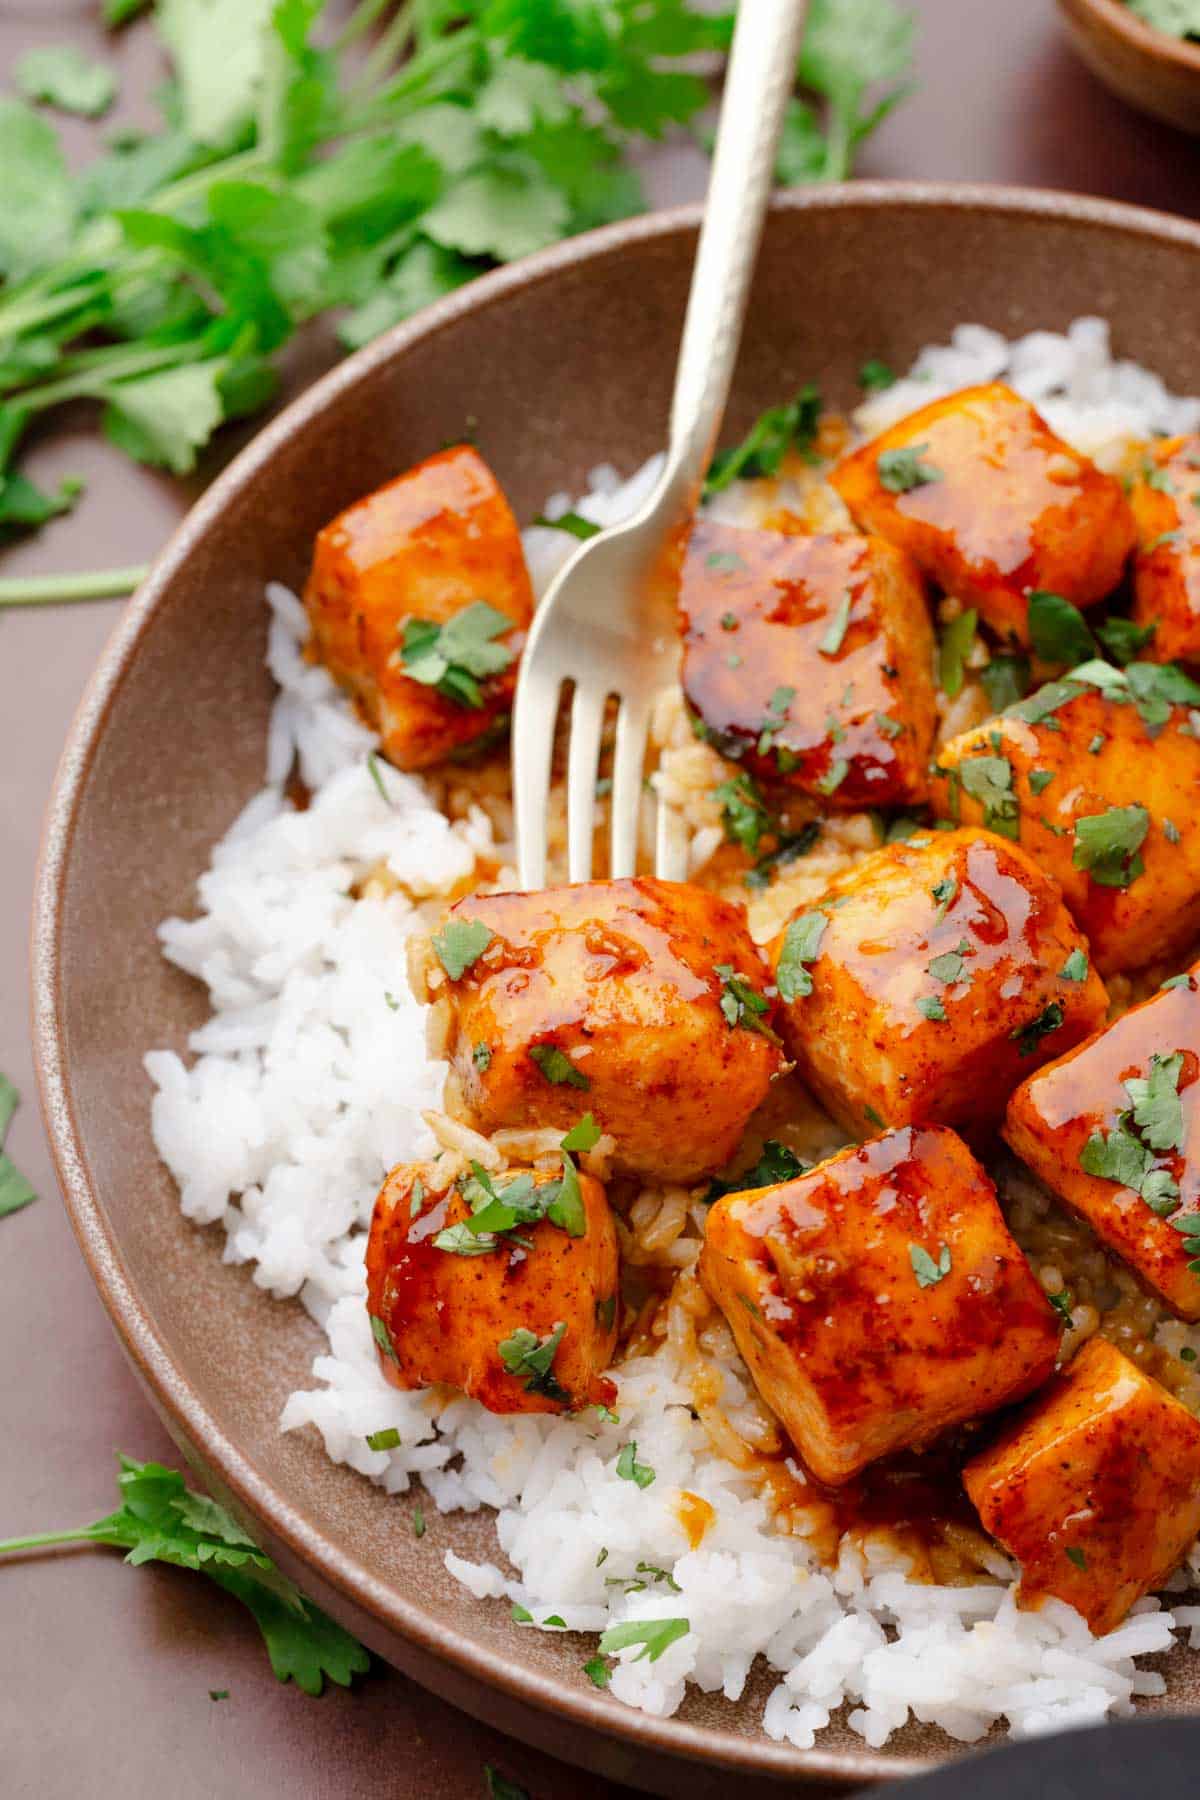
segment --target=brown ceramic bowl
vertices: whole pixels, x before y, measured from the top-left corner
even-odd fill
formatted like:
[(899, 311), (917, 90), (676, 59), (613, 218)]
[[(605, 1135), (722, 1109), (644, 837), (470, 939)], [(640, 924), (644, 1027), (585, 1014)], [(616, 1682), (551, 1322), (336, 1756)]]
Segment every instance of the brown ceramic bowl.
[(1187, 132), (1200, 135), (1200, 44), (1183, 40), (1145, 24), (1122, 0), (1058, 0), (1059, 8), (1078, 54), (1100, 80), (1127, 103)]
[[(697, 221), (692, 208), (617, 225), (474, 283), (350, 359), (266, 428), (209, 490), (173, 538), (110, 642), (72, 728), (49, 809), (34, 926), (36, 1044), (45, 1114), (75, 1231), (128, 1356), (195, 1471), (249, 1520), (288, 1571), (375, 1650), (455, 1703), (558, 1755), (663, 1793), (753, 1791), (782, 1779), (844, 1786), (913, 1772), (955, 1752), (937, 1730), (910, 1726), (878, 1754), (840, 1723), (808, 1754), (766, 1740), (758, 1724), (769, 1679), (760, 1674), (742, 1706), (694, 1694), (677, 1717), (660, 1721), (626, 1709), (582, 1677), (583, 1640), (517, 1631), (500, 1605), (476, 1603), (443, 1569), (444, 1548), (491, 1555), (489, 1517), (430, 1518), (426, 1536), (414, 1539), (405, 1505), (327, 1460), (313, 1435), (279, 1435), (282, 1400), (306, 1376), (319, 1336), (298, 1305), (270, 1301), (243, 1270), (222, 1264), (220, 1235), (188, 1225), (151, 1142), (142, 1052), (164, 1043), (179, 1048), (206, 1011), (201, 989), (159, 957), (154, 928), (166, 914), (188, 910), (210, 847), (261, 783), (270, 688), (263, 668), (265, 580), (302, 581), (315, 530), (349, 501), (476, 422), (478, 440), (523, 518), (602, 459), (631, 471), (662, 442)], [(1185, 391), (1200, 391), (1200, 337), (1180, 330), (1200, 287), (1200, 229), (1165, 217), (1093, 201), (1006, 190), (864, 184), (783, 196), (769, 219), (728, 429), (737, 434), (760, 409), (817, 377), (834, 405), (854, 401), (859, 364), (875, 355), (898, 367), (964, 319), (1012, 333), (1099, 311), (1112, 319), (1116, 344)], [(1200, 1684), (1182, 1651), (1170, 1660), (1173, 1704), (1195, 1706)]]

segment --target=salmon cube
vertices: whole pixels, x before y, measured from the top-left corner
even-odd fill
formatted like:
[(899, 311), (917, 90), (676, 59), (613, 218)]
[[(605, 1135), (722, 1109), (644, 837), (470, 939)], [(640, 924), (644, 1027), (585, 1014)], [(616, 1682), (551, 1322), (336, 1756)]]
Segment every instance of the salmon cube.
[(401, 1165), (390, 1172), (377, 1198), (367, 1247), (368, 1307), (381, 1368), (391, 1384), (406, 1390), (441, 1383), (458, 1389), (494, 1412), (561, 1412), (614, 1401), (615, 1386), (603, 1373), (614, 1353), (619, 1322), (618, 1251), (615, 1227), (603, 1186), (565, 1156), (562, 1173), (512, 1169), (494, 1177), (479, 1169), (456, 1179), (434, 1163)]
[(1129, 496), (1139, 532), (1134, 567), (1134, 602), (1132, 616), (1138, 626), (1153, 627), (1153, 635), (1141, 652), (1147, 659), (1200, 663), (1200, 435), (1169, 439), (1152, 446)]
[(1094, 679), (1052, 682), (987, 724), (952, 739), (940, 749), (930, 796), (936, 813), (954, 823), (981, 824), (1012, 838), (1059, 884), (1068, 907), (1089, 941), (1098, 970), (1106, 976), (1174, 956), (1189, 947), (1200, 931), (1200, 746), (1196, 733), (1200, 688), (1177, 670), (1136, 663), (1124, 672), (1096, 662), (1083, 667)]
[(816, 795), (836, 807), (888, 806), (921, 802), (927, 791), (927, 766), (936, 722), (932, 632), (922, 579), (911, 559), (882, 541), (848, 533), (805, 536), (736, 528), (702, 519), (693, 529), (684, 562), (680, 594), (684, 694), (706, 738), (760, 779)]
[(474, 448), (463, 445), (440, 452), (347, 509), (319, 533), (304, 597), (315, 655), (356, 701), (366, 721), (379, 735), (385, 755), (400, 769), (418, 770), (479, 747), (502, 729), (510, 712), (519, 656), (534, 605), (516, 521), (492, 473)]
[(1200, 1423), (1185, 1407), (1106, 1340), (1093, 1337), (1055, 1381), (1028, 1403), (994, 1444), (966, 1464), (963, 1481), (985, 1527), (1022, 1565), (1018, 1604), (1033, 1610), (1052, 1596), (1075, 1608), (1098, 1636), (1116, 1628), (1139, 1597), (1157, 1588), (1176, 1569), (1200, 1527)]
[(1054, 883), (1014, 845), (981, 829), (922, 834), (874, 852), (833, 884), (813, 906), (794, 915), (771, 949), (781, 1001), (780, 1029), (806, 1083), (845, 1129), (859, 1137), (877, 1127), (936, 1120), (984, 1134), (1000, 1120), (1008, 1094), (1024, 1074), (1092, 1032), (1104, 1017), (1108, 997)]
[(723, 1196), (710, 1210), (700, 1264), (702, 1282), (725, 1316), (765, 1403), (775, 1412), (809, 1469), (823, 1482), (840, 1485), (877, 1458), (927, 1444), (948, 1428), (1022, 1396), (1052, 1373), (1060, 1339), (1056, 1317), (1004, 1222), (990, 1178), (954, 1131), (937, 1127), (907, 1127), (846, 1150), (785, 1184)]
[(907, 551), (935, 582), (1005, 639), (1028, 644), (1028, 595), (1035, 590), (1052, 590), (1082, 608), (1101, 600), (1118, 584), (1134, 543), (1134, 520), (1119, 480), (1102, 472), (1053, 433), (1031, 404), (1001, 383), (966, 388), (919, 409), (843, 460), (830, 476), (857, 523)]
[(434, 941), (450, 1008), (449, 1055), (458, 1085), (449, 1102), (478, 1129), (488, 1134), (500, 1127), (570, 1127), (584, 1105), (616, 1143), (615, 1167), (665, 1181), (693, 1181), (715, 1173), (728, 1161), (783, 1059), (766, 990), (770, 975), (748, 932), (744, 908), (691, 885), (646, 878), (572, 885), (534, 893), (478, 894), (457, 903)]
[(1200, 996), (1195, 974), (1186, 974), (1023, 1083), (1011, 1097), (1002, 1133), (1035, 1174), (1182, 1319), (1200, 1321)]

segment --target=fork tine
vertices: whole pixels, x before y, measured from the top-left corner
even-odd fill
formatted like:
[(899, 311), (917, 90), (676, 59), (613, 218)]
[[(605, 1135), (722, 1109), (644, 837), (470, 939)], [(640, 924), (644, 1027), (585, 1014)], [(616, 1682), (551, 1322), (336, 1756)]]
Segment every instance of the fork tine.
[(561, 683), (557, 676), (548, 677), (527, 663), (518, 688), (512, 728), (512, 761), (514, 810), (520, 882), (525, 891), (545, 887), (547, 860), (547, 819), (554, 736)]
[(657, 802), (655, 868), (657, 876), (664, 880), (683, 881), (688, 877), (688, 837), (682, 813), (678, 808), (667, 803), (659, 796)]
[(611, 865), (610, 878), (618, 879), (633, 875), (635, 871), (643, 771), (647, 738), (648, 710), (643, 702), (623, 698), (618, 714), (613, 767)]
[(590, 880), (592, 870), (596, 783), (606, 696), (601, 688), (576, 684), (571, 712), (567, 791), (568, 835), (568, 878), (571, 883)]

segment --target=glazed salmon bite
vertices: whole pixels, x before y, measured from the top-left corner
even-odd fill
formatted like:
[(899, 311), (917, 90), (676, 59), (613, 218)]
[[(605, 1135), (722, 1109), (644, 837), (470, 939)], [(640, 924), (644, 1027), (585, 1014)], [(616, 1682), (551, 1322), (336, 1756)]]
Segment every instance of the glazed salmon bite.
[(986, 831), (925, 832), (865, 857), (809, 907), (799, 910), (770, 948), (781, 1000), (780, 1030), (807, 1084), (846, 1129), (859, 1138), (885, 1125), (934, 1120), (985, 1133), (1000, 1120), (1008, 1093), (1023, 1074), (1091, 1032), (1104, 1016), (1107, 995), (1055, 884), (1015, 846)]
[(1119, 1624), (1135, 1601), (1170, 1576), (1200, 1528), (1200, 1421), (1105, 1339), (1093, 1337), (1055, 1381), (1029, 1402), (996, 1443), (965, 1465), (964, 1483), (986, 1529), (1022, 1564), (1018, 1603), (1034, 1609), (1053, 1596), (1076, 1608), (1096, 1634), (1104, 1634)]
[(1011, 1097), (1003, 1129), (1006, 1140), (1043, 1183), (1183, 1319), (1200, 1320), (1200, 1111), (1200, 994), (1195, 974), (1186, 974), (1023, 1083)]
[[(462, 1116), (482, 1132), (505, 1127), (569, 1127), (585, 1107), (614, 1142), (617, 1167), (662, 1180), (688, 1182), (716, 1172), (728, 1161), (784, 1059), (773, 1026), (774, 1005), (764, 995), (770, 976), (748, 933), (743, 908), (696, 887), (644, 877), (558, 888), (536, 893), (479, 895), (456, 904), (435, 944), (442, 961), (452, 1021), (449, 1048)], [(475, 951), (465, 964), (456, 947)]]
[(352, 694), (390, 761), (402, 769), (422, 769), (468, 750), (497, 733), (510, 711), (520, 648), (532, 616), (533, 598), (516, 521), (491, 471), (473, 448), (464, 444), (438, 453), (344, 511), (319, 533), (304, 597), (315, 651), (336, 680)]
[(1052, 682), (987, 723), (942, 745), (933, 774), (931, 804), (941, 820), (967, 825), (984, 824), (1014, 840), (1058, 884), (1103, 976), (1134, 969), (1187, 949), (1200, 929), (1200, 741), (1194, 733), (1200, 691), (1177, 671), (1139, 664), (1126, 671), (1092, 664), (1093, 680)]
[(1101, 471), (1052, 432), (1031, 404), (1000, 382), (960, 390), (907, 416), (837, 465), (830, 478), (859, 526), (906, 550), (938, 585), (972, 609), (1001, 637), (1028, 644), (1028, 594), (1035, 590), (1050, 590), (1084, 608), (1106, 597), (1118, 583), (1135, 541), (1134, 520), (1119, 480)]
[[(565, 1223), (525, 1218), (552, 1189), (557, 1196), (564, 1177), (541, 1171), (510, 1169), (481, 1189), (479, 1173), (449, 1180), (434, 1164), (403, 1165), (390, 1172), (376, 1202), (367, 1249), (367, 1304), (381, 1369), (393, 1386), (414, 1388), (440, 1382), (458, 1388), (495, 1412), (557, 1412), (613, 1403), (616, 1389), (605, 1373), (615, 1349), (619, 1311), (617, 1235), (603, 1187), (588, 1174), (571, 1170), (576, 1185), (573, 1212), (564, 1212), (561, 1197), (555, 1208)], [(517, 1226), (488, 1235), (473, 1233), (465, 1221), (484, 1218), (483, 1206), (517, 1212)]]
[(928, 788), (927, 764), (936, 722), (932, 632), (923, 580), (908, 556), (882, 541), (853, 534), (798, 535), (746, 530), (702, 520), (692, 530), (683, 569), (679, 603), (684, 643), (681, 681), (700, 732), (761, 780), (813, 793), (835, 807), (888, 806), (922, 801)]
[(763, 1397), (782, 1423), (807, 1466), (825, 1483), (842, 1484), (876, 1458), (927, 1443), (949, 1427), (1020, 1397), (1052, 1373), (1059, 1340), (1057, 1319), (1005, 1224), (990, 1179), (959, 1138), (947, 1128), (909, 1127), (844, 1151), (787, 1184), (724, 1196), (711, 1208), (700, 1263), (702, 1281), (722, 1310)]

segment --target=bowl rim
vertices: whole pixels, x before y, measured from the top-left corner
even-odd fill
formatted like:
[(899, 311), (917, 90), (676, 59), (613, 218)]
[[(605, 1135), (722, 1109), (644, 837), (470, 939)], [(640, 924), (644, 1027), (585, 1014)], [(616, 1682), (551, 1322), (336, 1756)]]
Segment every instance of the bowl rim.
[[(470, 282), (336, 365), (269, 422), (231, 462), (181, 520), (117, 622), (83, 693), (69, 730), (47, 804), (36, 871), (31, 926), (31, 989), (34, 1062), (42, 1113), (61, 1190), (76, 1239), (122, 1346), (169, 1427), (199, 1452), (203, 1465), (299, 1564), (314, 1571), (339, 1599), (444, 1665), (530, 1709), (626, 1746), (751, 1776), (853, 1783), (901, 1778), (929, 1770), (930, 1758), (871, 1749), (799, 1749), (761, 1735), (733, 1736), (721, 1729), (616, 1706), (602, 1693), (560, 1686), (551, 1676), (482, 1656), (471, 1634), (442, 1625), (335, 1542), (227, 1436), (199, 1393), (182, 1374), (137, 1291), (91, 1175), (75, 1111), (64, 1045), (61, 943), (63, 896), (78, 815), (99, 742), (141, 642), (181, 567), (230, 503), (296, 430), (307, 425), (349, 389), (464, 316), (627, 245), (696, 230), (703, 209), (695, 203), (637, 216), (574, 238)], [(1167, 214), (1091, 197), (1011, 186), (950, 183), (865, 181), (785, 191), (771, 205), (779, 213), (946, 210), (1057, 220), (1184, 246), (1200, 256), (1200, 226)]]
[(1190, 42), (1149, 24), (1133, 13), (1126, 0), (1058, 0), (1063, 12), (1089, 16), (1106, 32), (1121, 39), (1144, 55), (1200, 77), (1200, 43)]

